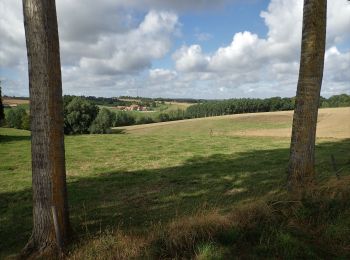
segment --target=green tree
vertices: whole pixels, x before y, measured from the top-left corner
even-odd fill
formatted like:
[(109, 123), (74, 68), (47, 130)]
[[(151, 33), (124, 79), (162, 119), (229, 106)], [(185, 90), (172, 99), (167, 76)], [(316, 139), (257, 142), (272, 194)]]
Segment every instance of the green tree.
[(23, 122), (26, 116), (28, 116), (24, 108), (20, 107), (16, 107), (9, 110), (6, 114), (6, 118), (7, 126), (12, 128), (23, 129)]
[(315, 146), (316, 130), (318, 111), (323, 74), (326, 33), (327, 0), (304, 0), (301, 55), (300, 64), (299, 76), (293, 121), (291, 144), (288, 171), (288, 187), (293, 188), (300, 186), (306, 186), (315, 179)]
[(114, 126), (126, 126), (135, 124), (135, 118), (131, 115), (126, 112), (123, 112), (121, 111), (117, 113), (116, 116), (114, 123)]
[(64, 109), (64, 132), (67, 134), (85, 134), (89, 133), (90, 126), (95, 119), (99, 111), (99, 109), (96, 105), (89, 101), (83, 98), (79, 97), (74, 97), (66, 106)]
[(111, 132), (111, 128), (116, 118), (116, 114), (105, 108), (103, 108), (98, 114), (94, 121), (93, 122), (90, 128), (90, 133), (95, 134), (104, 134), (109, 133)]
[(136, 123), (137, 124), (147, 124), (154, 123), (154, 121), (151, 117), (145, 116), (140, 118), (139, 118)]
[(28, 130), (30, 130), (30, 117), (28, 113), (25, 113), (22, 118), (22, 120), (21, 129)]

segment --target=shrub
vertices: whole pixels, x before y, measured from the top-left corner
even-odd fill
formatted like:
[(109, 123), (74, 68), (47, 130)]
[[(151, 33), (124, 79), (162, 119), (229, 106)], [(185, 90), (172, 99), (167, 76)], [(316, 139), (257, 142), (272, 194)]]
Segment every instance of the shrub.
[(114, 126), (126, 126), (135, 124), (135, 118), (131, 115), (125, 112), (118, 112), (116, 115), (114, 123)]
[(158, 116), (158, 120), (161, 122), (171, 121), (170, 120), (170, 118), (168, 114), (164, 113), (160, 113)]
[(21, 107), (17, 107), (9, 110), (6, 115), (6, 118), (7, 126), (12, 128), (23, 129), (29, 129), (29, 117), (25, 109)]
[(116, 118), (116, 114), (105, 108), (103, 108), (99, 113), (93, 122), (90, 128), (90, 133), (95, 134), (104, 134), (112, 132), (111, 131), (110, 127), (111, 128)]
[(29, 114), (25, 113), (22, 118), (22, 122), (21, 129), (28, 130), (30, 130), (30, 118)]
[(150, 117), (142, 117), (135, 123), (140, 124), (148, 124), (156, 122)]
[(89, 133), (90, 126), (95, 119), (98, 114), (99, 108), (91, 102), (87, 100), (80, 97), (74, 97), (68, 104), (67, 102), (64, 111), (64, 130), (65, 134), (84, 134)]

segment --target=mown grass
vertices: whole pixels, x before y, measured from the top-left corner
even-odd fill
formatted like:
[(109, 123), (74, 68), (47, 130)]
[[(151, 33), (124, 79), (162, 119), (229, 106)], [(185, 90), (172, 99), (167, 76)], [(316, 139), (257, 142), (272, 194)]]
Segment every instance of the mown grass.
[[(72, 246), (70, 258), (93, 258), (96, 254), (106, 258), (118, 255), (122, 257), (177, 258), (219, 259), (234, 255), (247, 256), (286, 257), (331, 256), (324, 250), (316, 251), (321, 246), (311, 239), (317, 232), (309, 226), (318, 218), (327, 236), (320, 243), (329, 239), (343, 244), (339, 256), (346, 256), (346, 238), (342, 243), (341, 236), (348, 236), (349, 212), (340, 197), (348, 198), (345, 192), (330, 197), (323, 194), (321, 202), (312, 196), (292, 207), (287, 203), (273, 204), (276, 200), (287, 201), (284, 183), (289, 151), (289, 138), (237, 137), (224, 134), (231, 131), (251, 129), (269, 129), (286, 127), (290, 121), (212, 119), (136, 130), (119, 134), (67, 136), (65, 140), (70, 211), (72, 222), (78, 241), (85, 241)], [(31, 200), (30, 149), (29, 131), (0, 128), (0, 258), (18, 252), (28, 239), (31, 229)], [(349, 156), (350, 140), (318, 140), (317, 151), (317, 162), (318, 180), (324, 186), (334, 175), (329, 155), (334, 155), (343, 177), (350, 174)], [(287, 216), (301, 215), (295, 223), (307, 223), (298, 229), (293, 226), (293, 218), (283, 218)], [(254, 218), (247, 224), (242, 224), (240, 220)], [(334, 210), (334, 215), (327, 216), (327, 209)], [(296, 247), (301, 255), (292, 255)], [(342, 184), (344, 177), (333, 182)], [(246, 205), (252, 205), (250, 211), (245, 209)], [(304, 239), (309, 230), (314, 232)], [(243, 212), (238, 218), (237, 212)], [(331, 252), (337, 251), (332, 247)]]

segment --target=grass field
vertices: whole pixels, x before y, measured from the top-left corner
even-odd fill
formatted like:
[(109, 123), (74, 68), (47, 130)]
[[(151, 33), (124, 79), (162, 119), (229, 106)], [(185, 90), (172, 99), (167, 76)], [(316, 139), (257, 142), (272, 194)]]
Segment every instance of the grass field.
[[(100, 259), (111, 257), (108, 253), (119, 254), (121, 258), (139, 257), (146, 253), (151, 258), (167, 258), (196, 257), (200, 259), (228, 259), (224, 256), (238, 254), (244, 257), (318, 257), (349, 256), (350, 215), (348, 199), (338, 204), (331, 200), (332, 221), (323, 224), (329, 235), (315, 242), (312, 237), (303, 237), (306, 233), (316, 232), (313, 228), (291, 231), (293, 224), (277, 218), (273, 231), (256, 229), (245, 233), (244, 237), (222, 217), (233, 212), (240, 212), (241, 219), (250, 218), (237, 208), (263, 201), (268, 202), (285, 195), (285, 181), (290, 139), (284, 135), (268, 136), (243, 135), (244, 132), (258, 131), (271, 132), (290, 128), (291, 115), (283, 116), (279, 113), (265, 113), (260, 115), (230, 116), (175, 122), (146, 126), (134, 126), (116, 130), (120, 134), (69, 136), (65, 137), (69, 201), (72, 224), (80, 242), (71, 248), (71, 258)], [(31, 183), (30, 140), (28, 131), (0, 128), (0, 259), (15, 253), (23, 247), (31, 232)], [(318, 138), (316, 154), (318, 180), (327, 192), (329, 187), (347, 185), (350, 172), (350, 140), (345, 126), (343, 136), (332, 136), (331, 132), (326, 136)], [(166, 238), (190, 229), (206, 220), (211, 233), (227, 226), (230, 232), (223, 233), (224, 239), (203, 239), (191, 234), (184, 238), (185, 247), (173, 237), (170, 246)], [(301, 209), (301, 217), (304, 225), (315, 224), (311, 220), (316, 209), (310, 206)], [(246, 235), (256, 242), (251, 253), (248, 246), (233, 247), (233, 240), (247, 241)], [(334, 118), (339, 114), (349, 116), (350, 109), (320, 110)], [(335, 156), (338, 169), (342, 168), (340, 180), (336, 180), (330, 158), (331, 153)], [(322, 249), (328, 238), (333, 242), (329, 251)], [(152, 244), (146, 250), (141, 246), (148, 243)], [(207, 230), (203, 229), (200, 234), (207, 236)], [(180, 255), (193, 250), (193, 255)], [(343, 199), (350, 194), (342, 191)], [(257, 225), (263, 226), (259, 221), (251, 220)], [(156, 248), (154, 253), (148, 252), (149, 248)], [(265, 248), (272, 245), (271, 252)]]

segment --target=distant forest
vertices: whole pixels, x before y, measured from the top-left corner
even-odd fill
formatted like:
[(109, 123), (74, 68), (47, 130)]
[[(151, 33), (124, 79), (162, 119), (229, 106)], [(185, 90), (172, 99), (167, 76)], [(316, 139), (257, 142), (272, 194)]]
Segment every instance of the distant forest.
[[(194, 118), (211, 116), (215, 116), (244, 113), (263, 112), (294, 110), (295, 101), (295, 97), (291, 98), (287, 98), (273, 97), (274, 98), (260, 99), (252, 99), (248, 98), (236, 99), (231, 99), (220, 101), (209, 101), (194, 105), (187, 108), (186, 115), (189, 118)], [(320, 108), (343, 107), (350, 106), (350, 96), (346, 94), (339, 95), (335, 95), (328, 98), (321, 97), (319, 105)]]
[[(180, 109), (165, 111), (158, 113), (154, 116), (144, 113), (139, 118), (135, 113), (123, 112), (125, 111), (110, 112), (108, 116), (112, 118), (110, 126), (124, 126), (138, 124), (146, 124), (160, 122), (206, 117), (246, 113), (281, 111), (293, 110), (295, 103), (295, 97), (289, 98), (274, 97), (265, 99), (251, 98), (247, 98), (220, 100), (181, 99), (131, 97), (110, 98), (89, 96), (88, 97), (80, 96), (65, 95), (63, 100), (65, 111), (66, 111), (73, 99), (79, 98), (88, 102), (84, 105), (92, 107), (96, 107), (94, 114), (88, 116), (92, 118), (84, 131), (87, 132), (89, 127), (99, 112), (98, 106), (129, 106), (136, 103), (143, 106), (155, 107), (157, 102), (163, 103), (165, 102), (194, 103), (185, 109)], [(7, 111), (5, 119), (7, 126), (23, 129), (29, 129), (29, 116), (23, 106), (16, 109), (12, 109)], [(350, 96), (346, 94), (332, 96), (329, 98), (320, 97), (319, 108), (350, 107)], [(74, 109), (78, 112), (82, 109), (79, 106)], [(13, 99), (17, 97), (9, 97)], [(65, 120), (67, 116), (65, 112)], [(105, 115), (108, 112), (104, 111)]]

